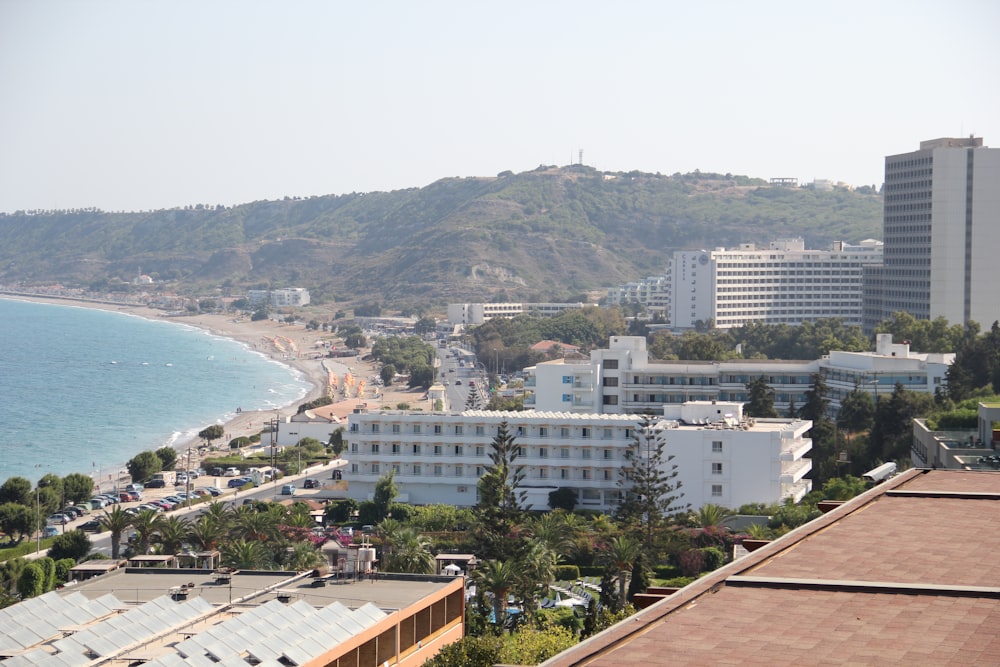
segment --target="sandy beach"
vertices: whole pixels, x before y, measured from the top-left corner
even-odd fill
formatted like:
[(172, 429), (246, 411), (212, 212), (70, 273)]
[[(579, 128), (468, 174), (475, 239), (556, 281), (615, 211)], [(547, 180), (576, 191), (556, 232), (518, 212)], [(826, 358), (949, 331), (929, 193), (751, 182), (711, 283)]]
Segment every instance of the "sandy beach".
[[(307, 329), (304, 324), (289, 324), (267, 320), (252, 321), (248, 318), (238, 318), (231, 314), (203, 314), (187, 316), (168, 316), (164, 311), (146, 307), (103, 303), (83, 300), (37, 297), (9, 296), (16, 299), (120, 312), (155, 320), (176, 322), (196, 327), (242, 342), (251, 348), (301, 372), (312, 386), (307, 396), (295, 403), (276, 410), (258, 411), (242, 411), (223, 425), (227, 437), (216, 445), (222, 446), (232, 438), (259, 432), (266, 423), (277, 416), (283, 418), (295, 413), (300, 404), (328, 394), (328, 380), (331, 370), (341, 378), (348, 372), (356, 383), (346, 393), (342, 382), (338, 385), (335, 398), (339, 400), (337, 414), (346, 415), (360, 402), (380, 401), (386, 405), (394, 405), (401, 402), (416, 402), (424, 391), (393, 387), (376, 398), (370, 378), (378, 373), (377, 365), (356, 356), (337, 359), (327, 358), (324, 343), (342, 346), (341, 342), (333, 333)], [(173, 444), (180, 453), (197, 447), (201, 441), (196, 437)], [(149, 443), (150, 450), (157, 447), (157, 443)], [(359, 387), (363, 393), (358, 396)]]

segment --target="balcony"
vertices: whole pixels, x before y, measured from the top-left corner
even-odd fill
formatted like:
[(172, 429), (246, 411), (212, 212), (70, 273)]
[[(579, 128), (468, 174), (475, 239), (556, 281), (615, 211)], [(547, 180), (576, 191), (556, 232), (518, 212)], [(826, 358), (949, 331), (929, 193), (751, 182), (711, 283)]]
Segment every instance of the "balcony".
[(800, 459), (800, 460), (788, 463), (783, 463), (781, 467), (781, 474), (779, 482), (782, 486), (798, 484), (802, 479), (812, 468), (812, 459)]

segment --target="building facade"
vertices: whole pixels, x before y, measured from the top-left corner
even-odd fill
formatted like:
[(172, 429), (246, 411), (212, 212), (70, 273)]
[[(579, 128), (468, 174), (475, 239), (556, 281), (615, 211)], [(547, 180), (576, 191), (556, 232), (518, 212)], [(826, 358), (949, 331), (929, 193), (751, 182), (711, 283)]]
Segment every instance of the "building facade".
[(305, 288), (283, 288), (272, 290), (247, 290), (247, 299), (252, 307), (259, 307), (266, 304), (276, 308), (285, 307), (298, 307), (308, 305), (310, 301), (310, 292)]
[[(641, 418), (635, 415), (489, 411), (472, 410), (459, 413), (419, 413), (400, 411), (373, 411), (350, 414), (348, 421), (345, 479), (349, 480), (349, 496), (359, 500), (371, 499), (377, 479), (392, 471), (403, 501), (415, 504), (447, 503), (468, 508), (477, 502), (477, 482), (490, 463), (491, 444), (502, 422), (520, 448), (518, 464), (524, 466), (525, 478), (520, 487), (527, 492), (526, 502), (537, 509), (548, 508), (548, 493), (566, 487), (577, 493), (578, 507), (608, 512), (619, 504), (619, 474)], [(666, 453), (675, 456), (685, 503), (697, 508), (708, 502), (734, 507), (751, 502), (777, 503), (786, 498), (800, 499), (811, 488), (804, 476), (811, 468), (811, 461), (803, 456), (811, 449), (811, 440), (804, 437), (812, 422), (788, 419), (744, 420), (740, 404), (693, 402), (683, 406), (672, 406), (657, 424), (666, 442)]]
[(584, 308), (587, 304), (581, 303), (462, 303), (462, 304), (448, 304), (448, 322), (454, 325), (478, 325), (495, 318), (511, 318), (524, 313), (533, 313), (545, 316), (557, 315), (565, 310)]
[(942, 317), (954, 324), (972, 320), (987, 328), (1000, 318), (1000, 300), (996, 296), (995, 287), (1000, 281), (1000, 264), (996, 261), (1000, 245), (1000, 150), (985, 147), (981, 137), (939, 139), (922, 142), (918, 151), (885, 157), (884, 216), (883, 223), (884, 259), (880, 265), (869, 267), (864, 276), (864, 307), (863, 328), (870, 333), (879, 322), (902, 310), (924, 320)]
[(646, 411), (662, 414), (665, 406), (682, 404), (692, 400), (745, 403), (748, 399), (746, 383), (763, 376), (775, 393), (775, 406), (779, 413), (805, 403), (817, 373), (829, 387), (830, 412), (835, 415), (843, 398), (857, 387), (877, 398), (879, 394), (889, 395), (898, 383), (912, 391), (931, 394), (946, 386), (946, 372), (955, 354), (931, 354), (910, 352), (908, 342), (893, 343), (891, 334), (879, 334), (875, 351), (859, 353), (834, 351), (818, 360), (790, 361), (772, 360), (692, 361), (649, 361), (645, 337), (612, 336), (608, 349), (591, 350), (589, 360), (574, 361), (561, 359), (542, 363), (527, 369), (525, 408), (541, 411), (614, 414), (639, 414)]

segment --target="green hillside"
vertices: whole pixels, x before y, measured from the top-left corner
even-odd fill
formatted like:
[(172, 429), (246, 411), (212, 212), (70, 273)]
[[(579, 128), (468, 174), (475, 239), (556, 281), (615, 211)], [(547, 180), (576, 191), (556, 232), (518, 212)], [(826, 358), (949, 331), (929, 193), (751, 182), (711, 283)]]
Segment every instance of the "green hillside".
[(611, 174), (576, 164), (486, 178), (448, 178), (418, 189), (256, 202), (227, 208), (204, 206), (136, 213), (85, 211), (0, 213), (0, 284), (54, 282), (98, 286), (146, 273), (162, 286), (185, 294), (224, 284), (237, 292), (250, 285), (307, 286), (321, 300), (435, 305), (458, 300), (489, 300), (498, 296), (517, 300), (560, 300), (663, 271), (667, 253), (679, 249), (709, 248), (803, 236), (808, 248), (821, 248), (836, 240), (852, 242), (881, 236), (882, 199), (875, 193), (772, 187), (760, 179), (716, 174), (657, 175), (636, 172)]

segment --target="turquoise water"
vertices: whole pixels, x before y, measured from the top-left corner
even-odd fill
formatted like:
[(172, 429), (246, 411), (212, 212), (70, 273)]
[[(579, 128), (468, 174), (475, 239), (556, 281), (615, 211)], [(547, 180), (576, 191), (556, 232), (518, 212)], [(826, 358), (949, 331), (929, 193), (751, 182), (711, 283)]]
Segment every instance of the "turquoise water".
[(208, 425), (226, 421), (239, 407), (244, 410), (275, 409), (303, 398), (310, 386), (299, 372), (253, 351), (241, 343), (175, 322), (144, 319), (116, 312), (0, 299), (0, 481), (16, 475), (35, 481), (48, 472), (62, 476), (74, 471), (95, 475), (106, 481), (137, 453), (186, 440)]

